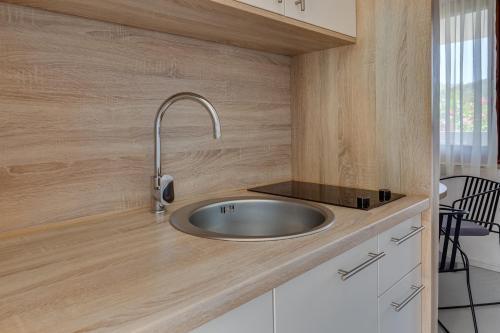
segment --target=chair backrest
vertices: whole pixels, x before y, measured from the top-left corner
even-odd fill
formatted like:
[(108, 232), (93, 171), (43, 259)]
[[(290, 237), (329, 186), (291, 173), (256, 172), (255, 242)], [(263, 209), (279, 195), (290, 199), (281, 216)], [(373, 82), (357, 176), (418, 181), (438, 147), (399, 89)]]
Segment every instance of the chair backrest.
[(456, 209), (467, 211), (468, 213), (463, 216), (463, 220), (474, 222), (482, 225), (491, 231), (495, 218), (500, 196), (500, 183), (490, 180), (478, 177), (470, 176), (454, 176), (443, 178), (443, 180), (457, 178), (462, 178), (464, 181), (461, 198), (453, 202), (452, 207)]
[(464, 216), (468, 212), (447, 207), (440, 207), (439, 216), (439, 229), (440, 231), (439, 236), (442, 243), (441, 252), (439, 262), (439, 272), (455, 272), (457, 255), (463, 253), (460, 249), (459, 240), (461, 224)]

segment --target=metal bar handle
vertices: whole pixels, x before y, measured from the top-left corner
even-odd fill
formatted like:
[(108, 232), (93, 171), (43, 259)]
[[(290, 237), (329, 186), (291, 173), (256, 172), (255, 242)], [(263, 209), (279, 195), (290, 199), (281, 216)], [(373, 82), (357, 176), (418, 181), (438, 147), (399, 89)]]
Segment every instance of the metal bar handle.
[(391, 241), (397, 244), (398, 245), (400, 245), (409, 239), (413, 237), (426, 228), (423, 226), (419, 226), (421, 227), (411, 227), (412, 231), (406, 235), (400, 238), (393, 237), (392, 236)]
[(343, 270), (341, 269), (337, 272), (341, 275), (341, 279), (344, 281), (350, 278), (364, 269), (376, 262), (382, 258), (386, 255), (384, 252), (379, 253), (379, 254), (369, 252), (371, 253), (367, 254), (370, 256), (370, 259), (362, 263), (349, 271)]
[(304, 12), (306, 9), (306, 0), (296, 0), (295, 3), (295, 5), (299, 5), (300, 3), (300, 10)]
[(400, 312), (406, 305), (418, 295), (420, 294), (425, 287), (424, 286), (424, 285), (417, 286), (412, 284), (411, 288), (413, 291), (407, 298), (400, 303), (394, 302), (391, 303), (391, 305), (396, 312)]

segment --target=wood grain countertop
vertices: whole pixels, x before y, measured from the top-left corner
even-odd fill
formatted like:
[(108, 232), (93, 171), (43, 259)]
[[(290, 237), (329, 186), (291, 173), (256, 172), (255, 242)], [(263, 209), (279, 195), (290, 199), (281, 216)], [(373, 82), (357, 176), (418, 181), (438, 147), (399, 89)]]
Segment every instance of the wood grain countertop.
[[(412, 216), (428, 208), (430, 202), (426, 197), (410, 196), (370, 211), (365, 211), (329, 206), (336, 215), (336, 224), (326, 231), (305, 237), (287, 240), (264, 242), (231, 242), (198, 238), (176, 231), (168, 222), (169, 214), (157, 216), (144, 209), (80, 219), (34, 230), (17, 231), (0, 235), (0, 332), (8, 333), (27, 332), (157, 332), (179, 333), (186, 332), (258, 296)], [(230, 191), (216, 194), (209, 197), (259, 195), (244, 191)], [(192, 202), (209, 198), (205, 196), (179, 201), (170, 207), (170, 211)]]

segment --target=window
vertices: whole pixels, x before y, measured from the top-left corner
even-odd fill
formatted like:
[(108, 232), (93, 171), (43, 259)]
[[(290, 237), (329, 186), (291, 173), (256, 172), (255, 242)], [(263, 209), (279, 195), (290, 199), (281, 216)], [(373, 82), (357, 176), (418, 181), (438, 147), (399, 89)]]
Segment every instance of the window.
[(496, 0), (440, 0), (440, 42), (439, 47), (440, 69), (439, 77), (440, 85), (440, 136), (441, 162), (451, 170), (456, 166), (483, 166), (497, 163), (498, 149), (497, 121), (495, 105), (496, 92), (495, 81), (496, 76), (495, 67), (496, 58), (495, 49), (495, 16)]

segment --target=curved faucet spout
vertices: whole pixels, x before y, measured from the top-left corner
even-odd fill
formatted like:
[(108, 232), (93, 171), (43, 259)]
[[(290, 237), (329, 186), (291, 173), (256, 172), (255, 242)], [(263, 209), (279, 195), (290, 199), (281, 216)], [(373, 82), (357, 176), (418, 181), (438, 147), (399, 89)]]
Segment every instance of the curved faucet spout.
[[(158, 212), (164, 211), (165, 207), (168, 203), (164, 199), (165, 196), (163, 192), (170, 183), (173, 191), (173, 178), (170, 176), (162, 176), (161, 159), (161, 122), (166, 111), (175, 103), (182, 100), (190, 100), (196, 102), (205, 108), (208, 112), (211, 118), (213, 131), (213, 137), (218, 140), (221, 136), (221, 126), (218, 114), (215, 108), (207, 99), (200, 95), (189, 92), (183, 92), (173, 95), (163, 102), (156, 114), (154, 125), (154, 143), (155, 147), (154, 152), (154, 165), (153, 188), (153, 211)], [(172, 194), (171, 199), (173, 201), (173, 193)]]
[(221, 126), (218, 114), (215, 108), (207, 99), (200, 95), (189, 92), (182, 92), (171, 96), (162, 104), (157, 112), (155, 120), (155, 176), (161, 176), (161, 139), (160, 135), (161, 129), (161, 121), (166, 111), (175, 103), (182, 100), (189, 100), (197, 102), (205, 108), (209, 113), (211, 117), (213, 130), (213, 135), (214, 139), (219, 139), (221, 136)]

